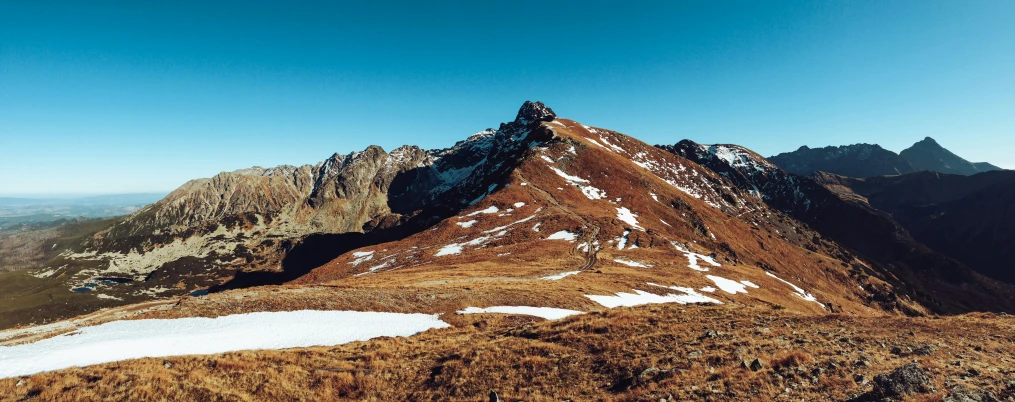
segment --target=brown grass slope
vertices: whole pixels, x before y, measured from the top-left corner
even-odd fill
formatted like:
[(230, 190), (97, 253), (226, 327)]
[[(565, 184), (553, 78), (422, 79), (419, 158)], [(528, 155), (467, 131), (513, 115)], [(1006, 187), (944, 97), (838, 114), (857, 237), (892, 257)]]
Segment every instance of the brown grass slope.
[[(721, 306), (690, 306), (664, 305), (613, 310), (553, 321), (513, 316), (455, 316), (453, 329), (431, 331), (409, 338), (388, 338), (339, 346), (272, 351), (247, 351), (219, 355), (144, 359), (0, 380), (0, 401), (41, 400), (192, 400), (217, 401), (288, 400), (483, 401), (492, 389), (504, 400), (589, 400), (656, 401), (660, 400), (763, 401), (847, 400), (872, 391), (874, 377), (915, 361), (928, 375), (932, 389), (909, 395), (905, 400), (932, 401), (967, 390), (988, 392), (1004, 401), (1015, 395), (1015, 382), (1011, 381), (1015, 352), (1015, 322), (1011, 318), (979, 314), (933, 318), (821, 316), (805, 315), (767, 308), (728, 304)], [(761, 365), (755, 370), (750, 367), (756, 358)]]

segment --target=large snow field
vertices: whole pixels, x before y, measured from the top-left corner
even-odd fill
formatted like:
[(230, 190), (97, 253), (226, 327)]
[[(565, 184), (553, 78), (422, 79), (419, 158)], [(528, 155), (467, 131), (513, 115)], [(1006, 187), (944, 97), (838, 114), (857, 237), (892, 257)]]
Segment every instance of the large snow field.
[(335, 345), (385, 336), (409, 336), (433, 328), (446, 328), (451, 326), (440, 320), (437, 315), (372, 312), (303, 310), (288, 312), (259, 312), (210, 318), (157, 319), (114, 321), (31, 343), (0, 348), (0, 379), (79, 366), (83, 366), (137, 358), (220, 353), (243, 350), (272, 349)]

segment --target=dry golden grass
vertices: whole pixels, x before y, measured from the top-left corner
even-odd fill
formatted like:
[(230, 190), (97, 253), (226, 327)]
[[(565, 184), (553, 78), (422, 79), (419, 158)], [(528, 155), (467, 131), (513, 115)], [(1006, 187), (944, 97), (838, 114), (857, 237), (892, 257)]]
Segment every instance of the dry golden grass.
[[(694, 400), (846, 400), (871, 389), (853, 380), (859, 374), (869, 379), (915, 360), (929, 373), (938, 393), (913, 396), (914, 400), (938, 400), (947, 393), (946, 382), (989, 391), (1002, 398), (1015, 395), (1015, 384), (1004, 383), (1015, 373), (1015, 318), (980, 314), (935, 318), (811, 316), (766, 308), (739, 305), (705, 306), (658, 305), (587, 314), (554, 322), (519, 316), (484, 315), (455, 317), (455, 328), (431, 331), (409, 338), (385, 338), (339, 346), (270, 351), (248, 351), (215, 355), (133, 360), (0, 381), (0, 399), (7, 400), (297, 400), (484, 400), (491, 389), (497, 391), (504, 400)], [(764, 367), (756, 372), (741, 366), (742, 360), (762, 359)], [(927, 345), (935, 347), (931, 355), (915, 355), (908, 351)], [(904, 349), (902, 356), (890, 353), (893, 346)]]

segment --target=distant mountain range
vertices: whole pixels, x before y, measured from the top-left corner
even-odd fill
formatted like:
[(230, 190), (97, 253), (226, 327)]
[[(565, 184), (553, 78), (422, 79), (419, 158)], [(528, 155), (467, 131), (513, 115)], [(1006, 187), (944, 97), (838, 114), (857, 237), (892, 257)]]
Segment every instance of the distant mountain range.
[(819, 171), (844, 176), (861, 178), (888, 175), (897, 175), (926, 170), (942, 173), (964, 175), (970, 175), (987, 171), (1002, 169), (987, 162), (972, 163), (962, 158), (941, 146), (933, 138), (927, 137), (897, 154), (876, 144), (859, 144), (813, 148), (802, 146), (798, 150), (773, 156), (767, 159), (788, 172), (800, 175), (809, 175)]
[[(513, 121), (479, 132), (447, 149), (427, 150), (407, 145), (388, 152), (375, 146), (345, 155), (335, 154), (316, 165), (248, 168), (188, 182), (162, 199), (122, 218), (87, 223), (70, 232), (53, 233), (33, 242), (27, 234), (9, 240), (26, 267), (36, 262), (41, 268), (9, 272), (0, 278), (0, 327), (62, 318), (102, 308), (182, 295), (283, 284), (306, 285), (333, 283), (405, 287), (448, 284), (448, 278), (501, 278), (521, 275), (525, 288), (513, 290), (511, 303), (536, 303), (551, 288), (575, 306), (589, 302), (585, 294), (602, 295), (663, 284), (694, 299), (732, 281), (779, 289), (790, 279), (802, 288), (790, 299), (769, 291), (749, 293), (760, 302), (806, 311), (885, 312), (910, 315), (988, 310), (1015, 311), (1015, 287), (985, 277), (949, 250), (930, 247), (909, 233), (908, 220), (893, 218), (892, 202), (865, 202), (868, 192), (857, 183), (797, 175), (745, 148), (734, 145), (702, 145), (687, 140), (666, 146), (653, 146), (620, 133), (560, 118), (540, 102), (525, 102)], [(911, 161), (874, 145), (833, 148), (842, 167), (859, 176), (915, 170)], [(947, 154), (919, 145), (906, 155), (931, 155), (949, 166), (962, 166)], [(983, 198), (984, 211), (1004, 212), (1003, 199)], [(562, 281), (567, 292), (549, 282), (580, 275), (581, 281)], [(476, 299), (475, 303), (488, 306), (494, 299)], [(971, 177), (954, 176), (957, 183)]]

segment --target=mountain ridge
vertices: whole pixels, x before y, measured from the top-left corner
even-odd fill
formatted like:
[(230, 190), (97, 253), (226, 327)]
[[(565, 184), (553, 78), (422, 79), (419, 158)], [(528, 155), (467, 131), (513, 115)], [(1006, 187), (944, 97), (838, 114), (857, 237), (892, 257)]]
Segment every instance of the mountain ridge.
[(970, 175), (986, 171), (1002, 170), (996, 166), (985, 162), (972, 163), (947, 150), (929, 136), (898, 153), (885, 149), (877, 144), (857, 144), (816, 148), (802, 146), (795, 151), (780, 153), (766, 159), (791, 173), (806, 176), (821, 171), (844, 176), (861, 178), (888, 175), (898, 175), (924, 170), (934, 171), (942, 173)]

